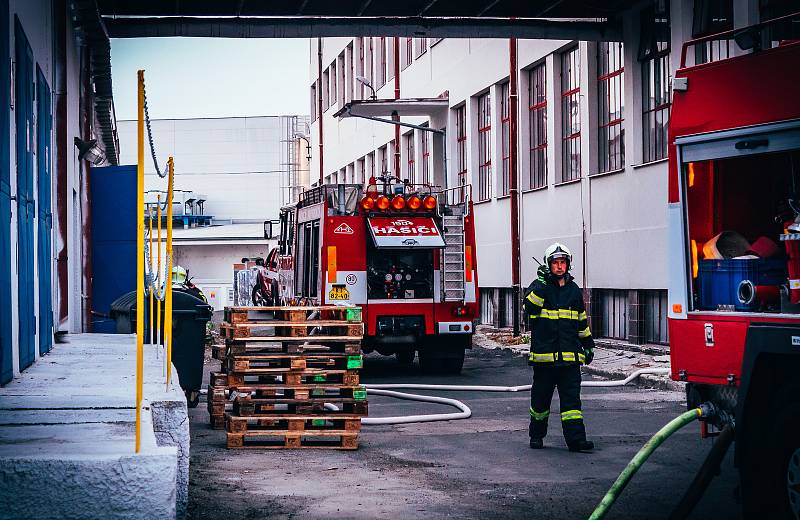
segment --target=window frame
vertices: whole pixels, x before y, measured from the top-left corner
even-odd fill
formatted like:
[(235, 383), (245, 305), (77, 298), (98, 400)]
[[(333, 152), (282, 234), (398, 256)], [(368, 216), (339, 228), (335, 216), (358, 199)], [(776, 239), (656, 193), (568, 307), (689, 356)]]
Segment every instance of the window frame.
[[(643, 11), (641, 25), (648, 28), (647, 34), (651, 39), (640, 41), (639, 58), (642, 88), (641, 94), (642, 164), (666, 159), (668, 155), (668, 140), (667, 129), (671, 113), (671, 46), (669, 29), (670, 25), (668, 5), (656, 0), (649, 8)], [(662, 35), (659, 40), (658, 33)]]
[(420, 136), (421, 140), (422, 154), (421, 159), (422, 159), (420, 184), (430, 184), (430, 132), (422, 129)]
[(582, 178), (581, 122), (580, 97), (580, 57), (579, 46), (576, 45), (560, 53), (561, 85), (560, 89), (561, 103), (561, 139), (562, 143), (561, 166), (558, 183), (568, 183)]
[(477, 105), (477, 109), (476, 114), (477, 118), (478, 164), (478, 191), (476, 201), (479, 202), (491, 200), (493, 194), (492, 185), (492, 126), (491, 93), (488, 91), (476, 97)]
[(456, 134), (456, 152), (457, 182), (459, 186), (465, 186), (468, 172), (467, 153), (466, 106), (462, 105), (454, 108), (455, 112)]
[[(625, 165), (624, 124), (624, 44), (620, 42), (597, 42), (597, 99), (598, 117), (597, 130), (598, 158), (598, 173), (606, 173), (623, 169)], [(615, 131), (618, 139), (615, 143), (612, 137)], [(618, 116), (612, 119), (612, 113)], [(618, 107), (618, 111), (613, 110)]]
[(505, 82), (499, 85), (500, 94), (499, 98), (500, 110), (501, 142), (501, 167), (498, 191), (498, 197), (503, 197), (510, 194), (510, 181), (509, 177), (510, 173), (510, 82)]
[(526, 188), (530, 190), (542, 188), (547, 186), (547, 175), (548, 171), (547, 158), (548, 141), (547, 136), (547, 111), (548, 107), (547, 96), (547, 69), (546, 62), (542, 62), (529, 69), (528, 100), (529, 132), (529, 168)]
[(415, 136), (413, 130), (402, 137), (406, 140), (405, 144), (406, 158), (406, 179), (413, 184), (416, 183), (415, 160)]

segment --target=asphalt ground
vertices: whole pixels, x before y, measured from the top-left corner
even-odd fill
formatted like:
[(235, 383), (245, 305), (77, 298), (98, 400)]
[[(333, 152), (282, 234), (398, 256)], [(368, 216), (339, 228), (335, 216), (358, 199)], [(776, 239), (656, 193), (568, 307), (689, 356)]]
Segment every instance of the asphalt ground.
[[(528, 449), (529, 393), (417, 392), (456, 398), (467, 404), (474, 414), (467, 420), (387, 426), (363, 426), (358, 451), (312, 450), (226, 450), (224, 432), (210, 429), (205, 403), (190, 411), (191, 447), (189, 518), (473, 518), (529, 518), (572, 519), (587, 518), (623, 468), (650, 436), (686, 408), (681, 393), (629, 387), (617, 388), (583, 388), (583, 407), (589, 439), (597, 444), (594, 454), (569, 453), (564, 443), (557, 413), (550, 415), (550, 431), (543, 450)], [(634, 477), (606, 518), (664, 519), (683, 494), (712, 444), (699, 436), (699, 426), (691, 424), (666, 441)], [(361, 382), (372, 383), (409, 382), (484, 385), (517, 385), (530, 383), (531, 371), (523, 358), (509, 351), (477, 348), (469, 352), (461, 376), (423, 376), (417, 367), (402, 369), (392, 357), (366, 356)], [(737, 480), (730, 451), (723, 464), (721, 475), (713, 481), (691, 518), (741, 518), (733, 495)], [(455, 411), (451, 407), (375, 396), (369, 398), (370, 417)], [(206, 370), (217, 370), (218, 362), (209, 359)], [(559, 410), (556, 396), (551, 410)]]

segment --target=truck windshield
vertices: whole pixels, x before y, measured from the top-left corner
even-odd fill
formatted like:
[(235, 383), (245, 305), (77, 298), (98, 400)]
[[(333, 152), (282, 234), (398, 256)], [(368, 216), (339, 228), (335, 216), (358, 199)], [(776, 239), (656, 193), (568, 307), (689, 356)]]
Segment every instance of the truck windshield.
[(368, 249), (368, 272), (367, 279), (369, 299), (409, 299), (432, 298), (433, 292), (433, 249), (409, 250), (379, 250), (370, 245)]

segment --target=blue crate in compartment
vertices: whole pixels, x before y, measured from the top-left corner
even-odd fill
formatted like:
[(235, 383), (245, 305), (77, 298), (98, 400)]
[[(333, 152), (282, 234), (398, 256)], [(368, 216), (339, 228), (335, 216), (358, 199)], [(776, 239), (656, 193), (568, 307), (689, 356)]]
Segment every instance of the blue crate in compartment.
[(698, 307), (702, 310), (716, 310), (719, 305), (733, 305), (738, 311), (750, 311), (755, 309), (754, 305), (745, 305), (740, 303), (738, 299), (738, 287), (742, 280), (749, 280), (756, 285), (776, 285), (785, 284), (787, 279), (787, 262), (785, 258), (770, 258), (768, 259), (735, 259), (713, 260), (700, 260), (697, 283), (698, 287)]

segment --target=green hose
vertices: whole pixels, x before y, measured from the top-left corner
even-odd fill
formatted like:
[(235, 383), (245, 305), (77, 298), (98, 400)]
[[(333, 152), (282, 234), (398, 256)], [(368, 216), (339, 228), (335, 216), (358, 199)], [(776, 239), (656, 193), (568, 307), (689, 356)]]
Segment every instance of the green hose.
[(627, 465), (593, 512), (589, 520), (598, 520), (604, 517), (612, 505), (634, 475), (649, 457), (668, 437), (681, 428), (695, 420), (708, 415), (708, 409), (702, 406), (683, 413), (661, 428), (639, 451)]

